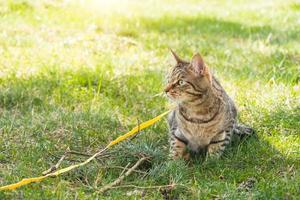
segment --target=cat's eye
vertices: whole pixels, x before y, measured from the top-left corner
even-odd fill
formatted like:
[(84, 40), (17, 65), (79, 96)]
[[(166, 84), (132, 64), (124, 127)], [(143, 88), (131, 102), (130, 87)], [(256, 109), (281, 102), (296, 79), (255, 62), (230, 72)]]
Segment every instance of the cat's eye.
[(185, 84), (185, 81), (181, 80), (180, 81), (179, 79), (178, 84), (181, 86)]

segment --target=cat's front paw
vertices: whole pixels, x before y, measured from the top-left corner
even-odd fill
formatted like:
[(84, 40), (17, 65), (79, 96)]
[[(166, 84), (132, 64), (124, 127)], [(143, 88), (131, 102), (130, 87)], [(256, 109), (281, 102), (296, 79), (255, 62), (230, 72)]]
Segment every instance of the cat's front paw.
[(223, 152), (222, 150), (218, 149), (217, 150), (213, 148), (208, 148), (207, 154), (206, 155), (206, 159), (210, 158), (211, 159), (219, 159), (221, 156)]
[(190, 153), (186, 152), (187, 153), (180, 154), (176, 153), (171, 156), (173, 160), (181, 159), (181, 158), (187, 161), (190, 159)]
[(187, 152), (183, 155), (183, 159), (187, 161), (190, 159), (190, 153)]

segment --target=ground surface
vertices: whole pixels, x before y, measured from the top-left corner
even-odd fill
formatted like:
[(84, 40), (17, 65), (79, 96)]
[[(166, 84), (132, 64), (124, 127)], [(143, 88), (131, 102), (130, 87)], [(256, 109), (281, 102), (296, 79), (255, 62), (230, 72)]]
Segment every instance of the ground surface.
[[(140, 199), (142, 194), (147, 199), (162, 199), (164, 194), (157, 189), (139, 190), (134, 188), (114, 189), (102, 194), (97, 194), (98, 189), (117, 178), (122, 171), (118, 166), (134, 165), (140, 152), (152, 157), (150, 162), (145, 163), (138, 169), (146, 173), (134, 173), (125, 179), (122, 185), (154, 186), (175, 183), (180, 185), (169, 192), (172, 198), (189, 199), (299, 199), (300, 193), (300, 46), (300, 3), (295, 1), (191, 1), (152, 0), (148, 1), (98, 1), (0, 1), (0, 185), (12, 183), (26, 177), (38, 176), (58, 160), (67, 148), (91, 154), (121, 134), (129, 130), (139, 122), (149, 119), (168, 109), (168, 102), (164, 97), (155, 95), (163, 90), (166, 72), (174, 62), (168, 50), (170, 46), (187, 60), (197, 51), (202, 54), (230, 95), (235, 99), (240, 111), (239, 119), (257, 129), (258, 139), (252, 138), (233, 145), (219, 161), (195, 159), (192, 164), (167, 159), (168, 146), (167, 127), (165, 119), (140, 134), (137, 138), (112, 149), (110, 157), (64, 175), (24, 187), (12, 192), (0, 192), (0, 199)], [(72, 156), (62, 163), (66, 166), (85, 158), (78, 156)]]

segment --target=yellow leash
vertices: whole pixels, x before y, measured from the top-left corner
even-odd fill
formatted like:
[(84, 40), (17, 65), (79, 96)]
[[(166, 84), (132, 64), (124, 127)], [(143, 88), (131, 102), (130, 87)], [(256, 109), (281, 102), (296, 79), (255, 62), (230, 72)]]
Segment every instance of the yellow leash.
[(152, 125), (162, 118), (164, 116), (170, 112), (172, 110), (170, 110), (161, 114), (154, 118), (142, 123), (139, 125), (135, 127), (130, 131), (125, 134), (120, 136), (108, 144), (105, 148), (98, 152), (93, 155), (83, 162), (73, 165), (48, 174), (43, 176), (30, 178), (26, 178), (16, 183), (0, 187), (0, 191), (3, 190), (14, 190), (24, 185), (26, 185), (30, 183), (39, 182), (48, 177), (54, 177), (69, 171), (76, 168), (83, 166), (87, 164), (107, 149), (116, 144), (128, 138), (129, 137), (134, 135), (140, 131)]

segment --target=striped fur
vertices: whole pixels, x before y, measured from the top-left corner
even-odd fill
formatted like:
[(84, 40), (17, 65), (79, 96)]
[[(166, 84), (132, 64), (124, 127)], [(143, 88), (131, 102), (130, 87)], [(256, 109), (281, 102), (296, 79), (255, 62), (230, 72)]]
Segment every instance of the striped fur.
[(237, 113), (234, 103), (214, 76), (210, 72), (208, 68), (199, 54), (195, 54), (190, 62), (183, 61), (173, 52), (172, 52), (177, 62), (176, 66), (172, 70), (168, 77), (168, 82), (165, 91), (169, 98), (177, 103), (177, 107), (169, 116), (168, 120), (170, 129), (170, 151), (171, 155), (174, 159), (182, 157), (188, 159), (189, 155), (186, 151), (188, 147), (192, 152), (198, 152), (204, 150), (211, 156), (219, 157), (230, 142), (233, 134), (241, 136), (250, 135), (254, 132), (252, 128), (237, 123), (236, 117)]

